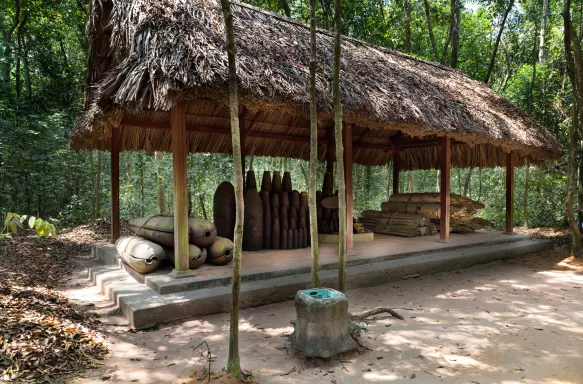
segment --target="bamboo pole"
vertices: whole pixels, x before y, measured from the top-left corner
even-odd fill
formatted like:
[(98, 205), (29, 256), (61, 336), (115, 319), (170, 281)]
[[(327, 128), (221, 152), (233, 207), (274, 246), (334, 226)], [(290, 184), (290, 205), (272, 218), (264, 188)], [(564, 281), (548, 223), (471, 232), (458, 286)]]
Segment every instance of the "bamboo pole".
[(119, 228), (120, 214), (119, 191), (119, 163), (120, 159), (119, 155), (120, 147), (120, 132), (119, 128), (112, 128), (111, 149), (111, 191), (112, 195), (111, 214), (111, 242), (114, 244), (119, 237), (120, 232)]
[(441, 160), (440, 158), (441, 165), (440, 174), (441, 178), (440, 183), (441, 202), (440, 233), (440, 241), (446, 241), (449, 239), (450, 223), (450, 185), (451, 151), (451, 138), (446, 136), (442, 138), (441, 149)]
[(353, 196), (352, 159), (352, 134), (353, 124), (345, 124), (344, 131), (344, 140), (345, 174), (346, 196), (346, 210), (347, 214), (346, 219), (346, 233), (347, 247), (348, 249), (353, 248)]
[[(318, 135), (317, 116), (316, 83), (317, 59), (316, 50), (316, 30), (315, 7), (315, 0), (310, 0), (310, 151), (309, 174), (309, 191), (308, 196), (311, 249), (312, 266), (311, 270), (312, 284), (313, 288), (319, 287), (319, 254), (318, 233), (316, 193), (318, 153)], [(327, 153), (331, 152), (328, 145)]]

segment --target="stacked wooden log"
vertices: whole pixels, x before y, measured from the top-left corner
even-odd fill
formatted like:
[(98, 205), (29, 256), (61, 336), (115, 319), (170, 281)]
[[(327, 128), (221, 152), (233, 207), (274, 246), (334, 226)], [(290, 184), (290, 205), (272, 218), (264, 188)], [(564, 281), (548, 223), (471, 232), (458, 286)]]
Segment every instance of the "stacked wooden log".
[(434, 234), (438, 231), (436, 225), (423, 215), (417, 214), (404, 213), (384, 211), (364, 210), (358, 222), (365, 228), (373, 232), (378, 233), (408, 237), (425, 236)]
[[(409, 193), (407, 194), (392, 194), (388, 202), (382, 203), (381, 209), (385, 212), (392, 212), (422, 215), (427, 218), (439, 228), (441, 211), (440, 198), (440, 193)], [(450, 194), (450, 231), (456, 233), (465, 233), (480, 229), (488, 225), (493, 225), (487, 220), (480, 218), (472, 217), (478, 210), (484, 208), (484, 204), (466, 197), (454, 194)]]

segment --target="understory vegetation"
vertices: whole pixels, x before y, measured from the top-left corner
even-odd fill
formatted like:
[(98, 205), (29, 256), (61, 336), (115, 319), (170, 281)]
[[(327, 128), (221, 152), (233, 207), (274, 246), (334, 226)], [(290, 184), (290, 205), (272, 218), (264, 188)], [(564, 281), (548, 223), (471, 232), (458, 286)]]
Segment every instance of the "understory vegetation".
[[(0, 213), (3, 219), (9, 211), (31, 215), (51, 221), (60, 229), (95, 218), (108, 217), (110, 210), (110, 156), (106, 151), (75, 152), (68, 149), (68, 135), (84, 104), (84, 89), (87, 43), (84, 36), (88, 5), (84, 0), (1, 0), (0, 5), (0, 26), (3, 38), (0, 47)], [(529, 112), (567, 147), (573, 95), (566, 70), (563, 37), (562, 4), (553, 0), (443, 1), (345, 1), (343, 5), (343, 34), (461, 69), (475, 79), (488, 82), (492, 88)], [(541, 166), (522, 167), (516, 170), (515, 225), (544, 226), (566, 225), (567, 155), (562, 160)], [(160, 207), (159, 195), (164, 195), (168, 211), (172, 209), (172, 175), (170, 154), (128, 152), (121, 154), (121, 216), (127, 218), (156, 213)], [(452, 191), (482, 201), (487, 206), (479, 214), (501, 227), (504, 222), (505, 169), (459, 169), (452, 170)], [(201, 200), (212, 218), (212, 197), (219, 182), (233, 178), (231, 155), (196, 153), (188, 156), (188, 177), (192, 216), (202, 216)], [(354, 215), (365, 209), (378, 209), (392, 188), (391, 169), (389, 165), (381, 167), (354, 166)], [(309, 166), (305, 160), (256, 157), (252, 165), (259, 176), (263, 170), (290, 170), (295, 190), (307, 190)], [(307, 22), (310, 8), (305, 1), (287, 0), (275, 1), (253, 0), (251, 4)], [(436, 191), (438, 174), (436, 170), (401, 172), (402, 191)], [(322, 0), (317, 4), (316, 19), (319, 28), (332, 29), (332, 6), (328, 0)], [(574, 25), (578, 24), (580, 4), (573, 4)], [(318, 186), (322, 181), (324, 166), (320, 164)], [(575, 154), (580, 157), (580, 144)]]

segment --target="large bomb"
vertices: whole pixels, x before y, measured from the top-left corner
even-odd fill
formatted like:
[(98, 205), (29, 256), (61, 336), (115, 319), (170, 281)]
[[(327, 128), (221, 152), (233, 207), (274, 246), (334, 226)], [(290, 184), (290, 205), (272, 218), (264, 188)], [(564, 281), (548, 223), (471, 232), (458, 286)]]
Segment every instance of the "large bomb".
[(213, 204), (213, 217), (217, 232), (217, 236), (225, 237), (234, 240), (234, 231), (236, 216), (236, 203), (234, 187), (230, 182), (223, 182), (218, 187), (214, 195)]
[[(137, 235), (161, 245), (169, 247), (174, 247), (174, 218), (167, 216), (150, 216), (131, 220), (127, 223), (136, 236)], [(208, 220), (189, 218), (188, 223), (189, 243), (197, 246), (201, 248), (205, 247), (213, 243), (217, 235), (217, 231), (214, 223)]]
[(243, 249), (247, 251), (257, 251), (263, 249), (263, 203), (259, 194), (256, 188), (255, 177), (253, 171), (249, 171), (247, 175), (247, 185), (244, 194), (244, 217), (243, 240)]
[(261, 189), (262, 193), (264, 191), (270, 193), (272, 192), (272, 187), (271, 176), (269, 171), (264, 171), (262, 179)]
[[(203, 248), (203, 249), (189, 243), (188, 251), (189, 249), (189, 269), (193, 270), (198, 268), (205, 263), (207, 256), (207, 250)], [(166, 258), (173, 267), (175, 267), (175, 248), (164, 247), (165, 254)]]
[(233, 242), (229, 239), (221, 237), (217, 237), (216, 241), (207, 249), (207, 257), (206, 262), (210, 264), (217, 265), (224, 265), (229, 263), (233, 258), (233, 250), (234, 246)]

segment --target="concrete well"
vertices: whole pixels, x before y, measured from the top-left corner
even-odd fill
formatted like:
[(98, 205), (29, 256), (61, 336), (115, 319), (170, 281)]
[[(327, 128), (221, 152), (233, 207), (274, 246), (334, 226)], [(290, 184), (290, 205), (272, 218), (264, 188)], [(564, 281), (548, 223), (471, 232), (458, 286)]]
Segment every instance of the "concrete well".
[(301, 290), (296, 293), (295, 300), (295, 305), (297, 318), (294, 331), (290, 337), (291, 343), (307, 357), (314, 357), (329, 358), (338, 354), (355, 349), (357, 345), (350, 335), (348, 329), (349, 321), (347, 297), (342, 293), (333, 289), (323, 288)]

